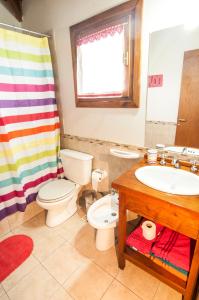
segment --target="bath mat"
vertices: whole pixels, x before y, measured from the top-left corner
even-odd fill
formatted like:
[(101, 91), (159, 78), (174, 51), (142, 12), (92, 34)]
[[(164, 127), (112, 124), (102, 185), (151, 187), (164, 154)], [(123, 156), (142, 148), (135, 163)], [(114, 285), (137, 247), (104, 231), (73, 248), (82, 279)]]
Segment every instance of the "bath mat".
[(4, 280), (7, 276), (23, 263), (30, 255), (32, 251), (33, 247), (33, 242), (31, 238), (25, 235), (16, 235), (9, 237), (4, 240), (0, 243), (0, 282)]

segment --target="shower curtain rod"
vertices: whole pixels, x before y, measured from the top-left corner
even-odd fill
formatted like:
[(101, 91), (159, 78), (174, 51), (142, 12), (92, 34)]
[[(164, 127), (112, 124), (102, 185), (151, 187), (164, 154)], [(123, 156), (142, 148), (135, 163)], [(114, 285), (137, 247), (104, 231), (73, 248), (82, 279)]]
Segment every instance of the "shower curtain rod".
[(22, 31), (30, 33), (37, 35), (38, 35), (49, 38), (52, 36), (44, 34), (32, 31), (19, 27), (18, 27), (4, 23), (1, 23), (0, 21), (0, 25), (11, 28)]

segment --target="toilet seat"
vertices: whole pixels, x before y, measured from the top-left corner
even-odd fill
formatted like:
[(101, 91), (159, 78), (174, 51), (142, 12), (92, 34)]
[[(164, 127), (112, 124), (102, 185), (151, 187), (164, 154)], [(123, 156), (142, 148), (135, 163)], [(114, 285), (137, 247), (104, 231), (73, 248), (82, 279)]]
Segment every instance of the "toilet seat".
[(54, 180), (49, 182), (42, 186), (38, 193), (39, 201), (44, 202), (52, 203), (60, 201), (69, 196), (74, 192), (76, 186), (75, 183), (69, 180), (61, 179), (56, 179)]

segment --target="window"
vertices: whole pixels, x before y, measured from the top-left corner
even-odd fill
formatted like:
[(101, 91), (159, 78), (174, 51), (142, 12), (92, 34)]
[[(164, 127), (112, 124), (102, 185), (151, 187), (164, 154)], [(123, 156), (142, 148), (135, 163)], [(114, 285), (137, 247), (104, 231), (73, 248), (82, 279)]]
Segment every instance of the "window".
[(140, 54), (140, 32), (142, 0), (135, 1), (131, 0), (82, 22), (70, 27), (73, 64), (74, 83), (75, 89), (76, 107), (139, 107), (139, 76)]

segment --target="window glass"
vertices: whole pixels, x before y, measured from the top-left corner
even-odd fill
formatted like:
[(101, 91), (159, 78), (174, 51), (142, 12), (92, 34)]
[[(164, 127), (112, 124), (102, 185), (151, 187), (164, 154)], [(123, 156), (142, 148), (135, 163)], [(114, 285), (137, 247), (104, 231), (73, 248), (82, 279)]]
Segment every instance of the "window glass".
[(88, 36), (83, 37), (77, 40), (77, 93), (79, 98), (108, 97), (120, 97), (123, 95), (125, 87), (125, 67), (124, 63), (125, 51), (124, 24), (119, 24), (121, 25), (112, 26)]
[(142, 0), (131, 0), (108, 10), (70, 27), (71, 44), (73, 65), (74, 86), (76, 106), (81, 107), (139, 107), (140, 57), (141, 26), (142, 4)]

